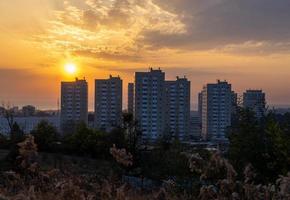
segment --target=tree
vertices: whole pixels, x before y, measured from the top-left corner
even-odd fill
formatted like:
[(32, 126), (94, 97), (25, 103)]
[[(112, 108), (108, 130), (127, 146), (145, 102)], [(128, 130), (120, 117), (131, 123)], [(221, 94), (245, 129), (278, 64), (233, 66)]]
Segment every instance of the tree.
[(82, 123), (77, 126), (75, 133), (70, 134), (65, 137), (65, 142), (68, 146), (69, 151), (80, 154), (85, 154), (87, 150), (88, 146), (86, 143), (89, 134), (90, 135), (92, 131), (93, 130), (88, 129), (86, 125), (87, 124)]
[(7, 156), (6, 155), (6, 160), (10, 162), (14, 162), (16, 158), (18, 155), (18, 148), (17, 144), (21, 142), (25, 139), (23, 130), (22, 130), (16, 122), (14, 122), (14, 123), (11, 130), (10, 145), (10, 150)]
[(24, 133), (23, 131), (15, 121), (14, 119), (15, 115), (16, 114), (14, 109), (11, 105), (10, 103), (4, 104), (6, 103), (2, 103), (3, 115), (6, 120), (10, 130), (9, 135), (10, 133), (10, 140), (12, 144), (15, 144), (22, 141), (24, 138)]
[(178, 141), (175, 141), (174, 144), (170, 145), (169, 148), (163, 148), (162, 145), (155, 148), (149, 151), (143, 152), (140, 160), (140, 164), (141, 172), (143, 176), (148, 177), (155, 180), (166, 180), (170, 178), (178, 179), (183, 180), (190, 178), (191, 173), (188, 167), (188, 158), (182, 153), (183, 147)]
[(279, 124), (273, 119), (269, 119), (265, 130), (265, 148), (264, 157), (267, 164), (268, 165), (264, 168), (265, 172), (265, 173), (278, 176), (278, 175), (282, 174), (286, 174), (290, 169), (290, 155), (288, 150), (289, 148), (289, 140), (283, 132)]
[(24, 132), (16, 122), (14, 122), (12, 126), (11, 133), (10, 132), (11, 136), (11, 140), (12, 144), (16, 144), (20, 142), (24, 139)]
[(273, 118), (271, 113), (266, 116), (261, 120), (258, 121), (254, 116), (254, 114), (248, 110), (240, 109), (237, 114), (238, 116), (236, 121), (229, 131), (229, 136), (230, 144), (228, 154), (229, 158), (237, 170), (241, 173), (244, 167), (250, 163), (254, 166), (258, 173), (257, 179), (261, 179), (261, 181), (267, 182), (275, 179), (279, 174), (285, 174), (288, 169), (289, 171), (289, 156), (290, 156), (287, 145), (289, 142), (276, 120)]
[(141, 132), (138, 128), (138, 122), (134, 120), (134, 118), (132, 114), (130, 113), (123, 113), (123, 126), (122, 126), (124, 130), (127, 143), (128, 150), (136, 159), (137, 155), (139, 142), (141, 136)]
[(71, 120), (69, 120), (65, 121), (63, 124), (62, 122), (61, 129), (63, 134), (67, 136), (68, 136), (75, 133), (79, 124), (78, 125), (75, 121)]
[(127, 150), (130, 150), (129, 146), (127, 146), (126, 139), (125, 130), (122, 128), (116, 128), (114, 129), (108, 133), (106, 134), (107, 138), (108, 139), (106, 139), (108, 143), (115, 144), (117, 148), (127, 148)]
[(0, 133), (0, 149), (5, 149), (9, 148), (9, 144), (10, 146), (9, 141), (7, 136)]
[(5, 110), (5, 111), (4, 115), (6, 119), (10, 129), (10, 132), (12, 132), (14, 121), (14, 113), (13, 109), (12, 109), (9, 107), (8, 106)]
[(53, 147), (54, 143), (58, 141), (58, 133), (55, 127), (50, 124), (49, 122), (45, 121), (41, 121), (35, 128), (35, 129), (31, 131), (31, 135), (35, 136), (34, 137), (35, 143), (37, 144), (39, 151), (51, 151)]
[(96, 131), (87, 127), (85, 123), (80, 123), (77, 127), (75, 133), (68, 135), (64, 138), (64, 144), (68, 153), (76, 154), (85, 156), (89, 156), (97, 158), (108, 158), (109, 156), (109, 150), (113, 143), (108, 138), (108, 134), (100, 131)]

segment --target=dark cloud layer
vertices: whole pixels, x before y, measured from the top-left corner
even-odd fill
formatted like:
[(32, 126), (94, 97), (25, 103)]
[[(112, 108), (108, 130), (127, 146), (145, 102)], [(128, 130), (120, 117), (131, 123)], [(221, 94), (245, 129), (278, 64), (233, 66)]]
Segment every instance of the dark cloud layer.
[[(290, 0), (218, 0), (214, 1), (210, 0), (174, 0), (170, 1), (164, 0), (157, 0), (158, 4), (163, 7), (179, 14), (186, 25), (187, 29), (187, 33), (182, 35), (167, 35), (157, 31), (153, 32), (144, 32), (145, 39), (141, 40), (157, 48), (164, 47), (180, 47), (194, 49), (206, 49), (221, 48), (226, 45), (231, 44), (242, 44), (249, 41), (255, 42), (261, 42), (265, 43), (266, 48), (270, 48), (268, 44), (273, 44), (281, 42), (290, 42)], [(273, 50), (275, 51), (285, 51), (284, 45), (275, 45), (280, 47)], [(264, 47), (263, 43), (260, 48)]]

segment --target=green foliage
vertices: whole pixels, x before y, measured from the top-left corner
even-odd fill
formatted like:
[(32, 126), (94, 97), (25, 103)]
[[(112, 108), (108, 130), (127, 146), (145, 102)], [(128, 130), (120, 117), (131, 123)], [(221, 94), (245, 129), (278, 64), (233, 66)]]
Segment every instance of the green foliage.
[(191, 175), (189, 168), (188, 159), (185, 155), (182, 154), (182, 147), (180, 143), (177, 142), (167, 148), (163, 148), (163, 146), (156, 147), (151, 151), (143, 152), (140, 164), (142, 171), (143, 176), (151, 178), (157, 180), (165, 180), (171, 177), (178, 179), (182, 179), (190, 177)]
[(278, 123), (271, 119), (267, 122), (267, 125), (265, 131), (265, 152), (264, 157), (267, 164), (266, 171), (266, 173), (276, 174), (277, 175), (282, 174), (286, 174), (290, 168), (290, 155), (288, 150), (289, 148), (290, 143), (289, 139), (285, 136), (281, 128)]
[(0, 149), (8, 149), (10, 145), (10, 140), (9, 142), (8, 136), (6, 136), (2, 134), (0, 134)]
[(289, 169), (290, 164), (289, 159), (290, 158), (289, 149), (290, 142), (285, 133), (277, 121), (273, 117), (271, 113), (260, 121), (256, 120), (252, 112), (246, 110), (240, 109), (237, 115), (237, 120), (229, 132), (229, 137), (230, 143), (228, 155), (235, 168), (241, 173), (243, 169), (248, 163), (252, 164), (258, 173), (257, 179), (261, 179), (261, 181), (268, 182), (273, 180), (281, 174), (285, 174)]
[(108, 159), (110, 157), (109, 150), (115, 143), (117, 147), (122, 147), (125, 145), (123, 132), (118, 129), (116, 129), (108, 133), (103, 132), (87, 128), (86, 124), (83, 123), (78, 125), (74, 134), (68, 135), (64, 138), (64, 147), (66, 152), (79, 155), (90, 156), (96, 158)]
[(12, 126), (11, 133), (11, 139), (10, 137), (12, 144), (16, 144), (22, 141), (23, 139), (24, 141), (24, 133), (23, 131), (15, 121)]
[(11, 130), (10, 141), (10, 149), (8, 154), (6, 158), (7, 161), (9, 162), (13, 162), (15, 161), (17, 156), (18, 156), (18, 149), (19, 149), (17, 145), (18, 143), (23, 141), (25, 139), (24, 134), (24, 133), (17, 123), (13, 123)]
[(58, 140), (58, 133), (55, 127), (50, 124), (49, 122), (45, 121), (41, 121), (36, 127), (35, 129), (31, 131), (31, 133), (34, 137), (36, 145), (37, 144), (39, 151), (43, 151), (48, 152), (52, 151), (55, 142), (56, 143)]
[(128, 150), (135, 158), (138, 157), (139, 151), (138, 153), (139, 145), (139, 140), (141, 135), (141, 131), (137, 128), (138, 126), (138, 125), (137, 121), (135, 121), (132, 114), (128, 113), (124, 113), (123, 116), (123, 125), (121, 129), (118, 130), (123, 131), (123, 133), (125, 136), (126, 145), (128, 149)]

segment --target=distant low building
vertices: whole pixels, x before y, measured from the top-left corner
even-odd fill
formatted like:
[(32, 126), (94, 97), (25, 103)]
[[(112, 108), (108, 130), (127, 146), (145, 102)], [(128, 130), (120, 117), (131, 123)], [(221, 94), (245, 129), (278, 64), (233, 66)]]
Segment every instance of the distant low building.
[(201, 138), (201, 119), (198, 111), (191, 111), (190, 114), (190, 133), (189, 131), (191, 141), (194, 140), (194, 141), (202, 139)]
[(273, 108), (275, 112), (275, 113), (285, 115), (283, 114), (290, 113), (290, 108), (285, 108), (273, 107)]
[[(53, 116), (37, 117), (38, 116), (21, 117), (14, 117), (14, 122), (18, 124), (19, 126), (24, 132), (26, 134), (30, 133), (41, 121), (46, 121), (56, 128), (59, 132), (60, 130), (60, 120), (59, 116), (55, 115), (51, 115)], [(10, 133), (10, 128), (6, 118), (4, 117), (0, 117), (0, 133), (6, 135)]]
[(34, 116), (36, 113), (36, 107), (35, 107), (31, 105), (26, 105), (28, 106), (23, 106), (22, 108), (22, 112), (23, 116)]

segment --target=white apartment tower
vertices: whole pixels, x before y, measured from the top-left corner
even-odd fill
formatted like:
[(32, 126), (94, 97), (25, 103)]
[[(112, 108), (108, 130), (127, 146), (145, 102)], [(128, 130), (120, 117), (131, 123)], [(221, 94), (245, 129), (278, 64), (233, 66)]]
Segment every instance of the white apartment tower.
[(200, 103), (202, 107), (202, 114), (201, 112), (202, 120), (202, 136), (204, 140), (215, 140), (220, 141), (226, 140), (226, 132), (227, 128), (231, 125), (231, 119), (232, 109), (233, 95), (231, 88), (231, 84), (229, 84), (225, 81), (218, 80), (218, 82), (213, 84), (209, 84), (205, 85), (203, 89), (200, 98), (203, 100)]
[(82, 122), (87, 123), (88, 117), (88, 85), (86, 79), (80, 80), (76, 78), (76, 80), (72, 82), (61, 82), (61, 125), (62, 131), (64, 131), (70, 129), (76, 124)]
[(189, 139), (190, 125), (190, 81), (188, 81), (186, 77), (182, 78), (177, 77), (177, 80), (173, 81), (165, 81), (166, 90), (167, 112), (166, 114), (167, 118), (167, 122), (166, 126), (167, 126), (172, 137), (180, 140), (181, 141), (186, 141)]
[(100, 129), (108, 131), (115, 127), (117, 127), (121, 125), (122, 117), (122, 81), (120, 77), (116, 77), (110, 76), (109, 79), (99, 79), (95, 80), (95, 127), (96, 129)]
[(266, 107), (265, 93), (261, 90), (247, 90), (243, 95), (243, 107), (251, 110), (255, 113), (257, 118), (260, 119), (264, 115)]
[(142, 133), (142, 137), (143, 141), (155, 141), (159, 138), (163, 137), (165, 132), (166, 116), (166, 104), (165, 81), (165, 73), (160, 70), (154, 70), (151, 68), (149, 72), (136, 72), (135, 75), (135, 118), (138, 122)]

